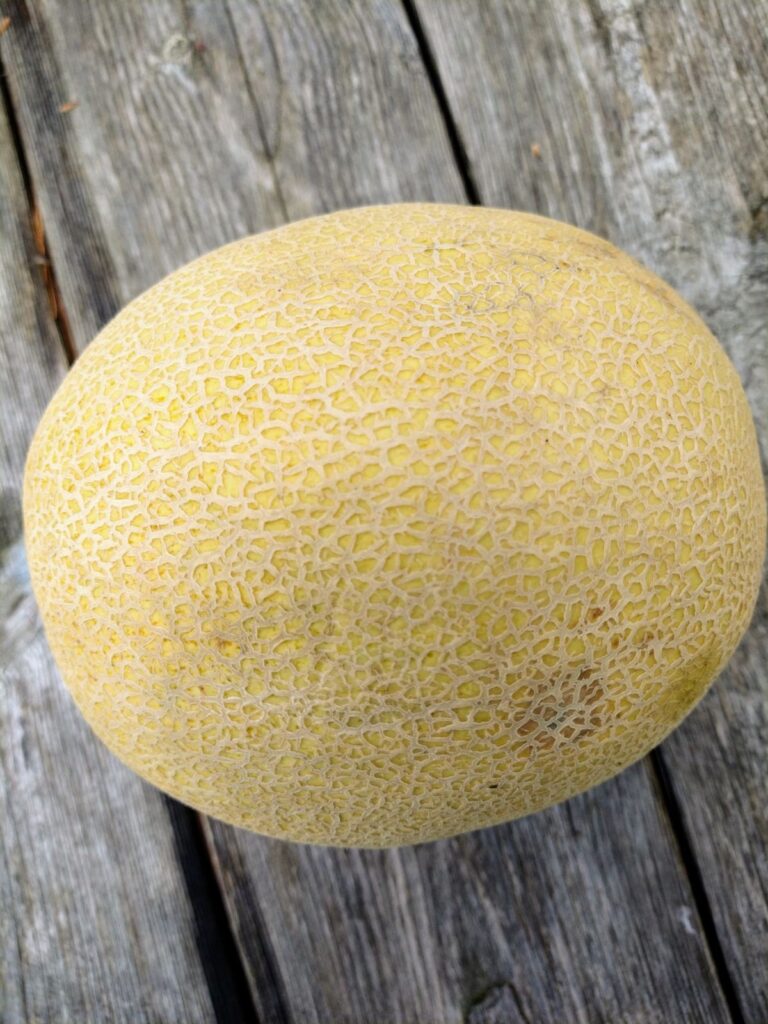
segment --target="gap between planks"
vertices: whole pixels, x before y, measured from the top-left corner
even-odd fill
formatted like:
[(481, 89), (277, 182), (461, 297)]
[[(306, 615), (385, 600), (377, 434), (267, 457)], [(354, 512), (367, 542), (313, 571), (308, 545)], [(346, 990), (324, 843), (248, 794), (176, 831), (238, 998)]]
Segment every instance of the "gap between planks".
[(53, 264), (47, 249), (45, 232), (40, 209), (36, 202), (30, 169), (24, 148), (19, 123), (11, 96), (3, 60), (0, 53), (0, 101), (6, 113), (15, 155), (19, 168), (26, 197), (32, 234), (38, 259), (38, 265), (48, 298), (51, 313), (67, 362), (70, 367), (74, 364), (77, 355), (68, 320), (59, 289)]
[(438, 67), (422, 25), (414, 0), (402, 0), (402, 4), (433, 94), (446, 131), (456, 167), (460, 177), (467, 201), (471, 205), (482, 205), (482, 200), (474, 176), (466, 147), (462, 138), (439, 73)]
[(738, 996), (737, 989), (729, 969), (717, 929), (702, 874), (693, 849), (670, 771), (667, 766), (661, 747), (657, 747), (648, 755), (679, 854), (685, 872), (702, 929), (723, 995), (734, 1024), (747, 1024)]

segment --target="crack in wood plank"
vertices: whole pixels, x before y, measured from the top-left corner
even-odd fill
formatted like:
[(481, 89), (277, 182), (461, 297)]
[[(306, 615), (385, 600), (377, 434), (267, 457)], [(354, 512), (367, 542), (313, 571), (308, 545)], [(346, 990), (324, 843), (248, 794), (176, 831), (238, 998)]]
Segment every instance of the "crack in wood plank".
[(30, 211), (32, 235), (37, 253), (37, 262), (42, 276), (52, 316), (56, 324), (60, 339), (70, 365), (74, 362), (75, 352), (65, 311), (61, 303), (55, 275), (47, 253), (44, 231), (39, 209), (35, 204), (30, 175), (15, 113), (9, 90), (1, 52), (0, 55), (0, 103), (4, 108), (9, 127), (13, 148), (19, 164), (19, 168)]
[[(272, 172), (274, 191), (283, 220), (290, 220), (287, 204), (282, 191), (276, 168), (276, 160), (279, 150), (279, 144), (271, 145), (268, 137), (257, 94), (251, 81), (250, 75), (237, 32), (236, 22), (228, 0), (224, 0), (224, 5), (232, 34), (235, 50), (251, 105), (256, 120), (263, 153), (268, 162)], [(282, 90), (282, 80), (278, 77), (278, 84), (277, 101), (279, 105)], [(274, 53), (274, 48), (268, 28), (266, 34), (271, 52)], [(278, 132), (277, 139), (281, 138)]]
[(687, 873), (694, 903), (732, 1020), (734, 1024), (747, 1024), (740, 1002), (735, 983), (728, 965), (714, 919), (702, 874), (693, 849), (673, 781), (664, 759), (662, 747), (653, 751), (650, 756), (657, 782), (668, 813), (679, 851)]
[(504, 981), (491, 984), (472, 999), (466, 1010), (464, 1018), (465, 1024), (537, 1024), (525, 1010), (519, 993), (511, 982)]
[(231, 923), (213, 856), (204, 832), (204, 823), (200, 815), (169, 797), (165, 797), (165, 804), (170, 818), (179, 861), (184, 875), (190, 900), (195, 910), (195, 936), (218, 1024), (231, 1024), (234, 1020), (241, 1024), (277, 1024), (289, 1018), (278, 1013), (265, 1018), (257, 1014), (247, 973), (247, 963), (238, 944), (236, 933)]
[(465, 195), (469, 205), (480, 205), (481, 199), (463, 138), (452, 111), (437, 67), (414, 0), (402, 0), (403, 7), (420, 54), (423, 65), (444, 124), (451, 147), (454, 161), (461, 177)]

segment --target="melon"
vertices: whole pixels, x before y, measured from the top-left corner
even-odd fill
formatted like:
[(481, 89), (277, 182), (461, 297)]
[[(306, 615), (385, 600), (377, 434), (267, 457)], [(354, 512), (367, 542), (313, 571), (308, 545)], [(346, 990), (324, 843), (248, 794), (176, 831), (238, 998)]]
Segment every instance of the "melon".
[(24, 499), (25, 531), (33, 584), (53, 654), (77, 705), (101, 741), (145, 779), (202, 812), (269, 836), (320, 844), (379, 847), (433, 840), (529, 814), (607, 779), (657, 745), (696, 703), (726, 663), (751, 618), (764, 554), (766, 509), (754, 424), (736, 370), (705, 325), (671, 288), (609, 243), (565, 224), (523, 213), (435, 204), (407, 204), (355, 209), (305, 220), (227, 245), (180, 269), (136, 299), (108, 324), (68, 374), (41, 421), (27, 459)]

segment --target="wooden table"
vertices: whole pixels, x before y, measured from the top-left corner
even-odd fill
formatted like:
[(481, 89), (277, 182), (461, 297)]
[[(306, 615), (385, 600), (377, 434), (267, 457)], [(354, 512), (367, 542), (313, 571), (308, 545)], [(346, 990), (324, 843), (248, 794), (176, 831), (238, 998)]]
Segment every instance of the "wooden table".
[(0, 509), (0, 759), (0, 1017), (3, 1022), (173, 1024), (264, 1022), (307, 1024), (649, 1024), (653, 1022), (768, 1022), (768, 599), (765, 586), (751, 630), (719, 683), (679, 730), (648, 758), (593, 792), (527, 820), (436, 844), (383, 852), (333, 851), (266, 840), (200, 817), (145, 785), (107, 754), (82, 722), (56, 676), (29, 589), (21, 538), (19, 483), (31, 431), (69, 364), (116, 309), (166, 272), (217, 244), (293, 219), (349, 205), (398, 200), (469, 201), (532, 210), (576, 223), (614, 240), (663, 275), (698, 309), (730, 352), (748, 391), (765, 453), (768, 430), (768, 0), (149, 0), (0, 0), (2, 95), (0, 110), (0, 309), (2, 505)]

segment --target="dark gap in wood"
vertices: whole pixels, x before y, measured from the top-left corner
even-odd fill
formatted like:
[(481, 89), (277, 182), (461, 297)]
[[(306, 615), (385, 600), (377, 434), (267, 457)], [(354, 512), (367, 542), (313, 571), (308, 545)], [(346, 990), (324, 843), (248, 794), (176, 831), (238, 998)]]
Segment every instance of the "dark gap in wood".
[(472, 205), (481, 205), (482, 201), (473, 174), (469, 158), (446, 94), (435, 59), (423, 28), (416, 6), (415, 0), (402, 0), (403, 6), (417, 45), (422, 62), (444, 123), (451, 148), (468, 202)]
[(649, 755), (651, 763), (689, 884), (704, 936), (724, 998), (734, 1024), (747, 1024), (739, 1000), (735, 984), (729, 970), (714, 918), (704, 882), (693, 848), (677, 794), (661, 748), (656, 748)]
[[(534, 1024), (526, 1012), (516, 987), (510, 981), (492, 982), (484, 988), (469, 1002), (462, 1015), (462, 1024), (484, 1024), (488, 1021), (493, 1022), (502, 1019), (500, 1015), (506, 1012), (508, 1006), (513, 1006), (516, 1015), (514, 1021), (510, 1020), (509, 1024)], [(507, 1007), (503, 1006), (506, 1001)], [(504, 1021), (508, 1020), (505, 1015)]]
[[(249, 871), (242, 857), (242, 847), (230, 842), (226, 844), (226, 866), (222, 865), (216, 842), (209, 830), (204, 829), (209, 847), (209, 854), (222, 892), (231, 893), (242, 913), (235, 912), (234, 917), (246, 919), (242, 926), (235, 927), (235, 937), (250, 954), (247, 958), (243, 956), (251, 986), (251, 991), (256, 994), (257, 1008), (265, 1024), (291, 1024), (295, 1019), (290, 1009), (291, 1003), (277, 961), (268, 926), (263, 918), (257, 898), (253, 890), (254, 877)], [(239, 939), (242, 931), (245, 937)]]
[(611, 30), (608, 19), (599, 4), (598, 0), (586, 0), (586, 6), (593, 23), (596, 34), (604, 51), (608, 58), (612, 58), (612, 45)]
[(33, 184), (19, 123), (8, 83), (7, 73), (0, 53), (0, 98), (8, 121), (9, 129), (27, 200), (31, 232), (39, 270), (42, 276), (48, 299), (52, 318), (57, 329), (60, 341), (69, 365), (75, 362), (77, 354), (66, 313), (59, 290), (54, 267), (46, 247), (44, 227), (40, 210), (36, 202)]
[(177, 852), (194, 916), (195, 933), (199, 957), (204, 972), (216, 1018), (217, 1024), (261, 1024), (244, 965), (212, 861), (199, 814), (167, 796), (165, 801), (172, 827)]
[(31, 177), (22, 141), (18, 122), (8, 83), (7, 73), (2, 55), (2, 50), (0, 50), (0, 94), (5, 112), (8, 120), (9, 128), (21, 174), (24, 189), (27, 199), (29, 208), (32, 209), (33, 205)]

